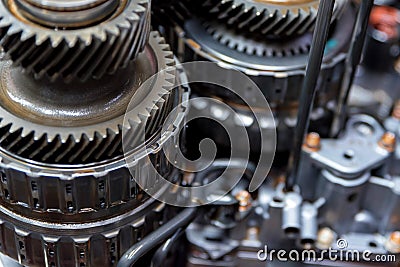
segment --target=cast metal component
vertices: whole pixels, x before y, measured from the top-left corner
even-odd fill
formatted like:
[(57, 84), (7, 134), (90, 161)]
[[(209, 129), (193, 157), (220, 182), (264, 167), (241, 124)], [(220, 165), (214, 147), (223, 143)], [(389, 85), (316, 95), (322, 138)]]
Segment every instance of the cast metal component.
[(392, 153), (379, 145), (379, 141), (384, 133), (383, 129), (375, 119), (366, 115), (360, 115), (350, 118), (347, 124), (346, 129), (341, 138), (337, 139), (325, 139), (321, 140), (321, 149), (310, 154), (311, 159), (318, 165), (342, 177), (351, 179), (359, 177), (384, 163)]
[(94, 24), (98, 24), (114, 13), (120, 4), (125, 4), (119, 0), (113, 0), (109, 1), (103, 0), (85, 0), (71, 1), (53, 0), (49, 1), (33, 0), (15, 0), (15, 5), (22, 16), (40, 25), (43, 25), (52, 28), (56, 27), (65, 28), (76, 28), (88, 26)]
[[(188, 18), (181, 27), (177, 26), (170, 29), (166, 32), (170, 43), (174, 44), (175, 51), (182, 61), (207, 60), (217, 62), (227, 69), (238, 69), (248, 75), (260, 88), (268, 100), (272, 110), (276, 115), (276, 122), (279, 131), (278, 150), (287, 150), (291, 142), (291, 130), (295, 125), (295, 115), (297, 111), (299, 94), (301, 90), (301, 85), (304, 78), (308, 51), (312, 36), (308, 34), (296, 38), (291, 41), (264, 42), (245, 37), (230, 30), (224, 25), (209, 22), (203, 23), (197, 18)], [(348, 8), (342, 19), (337, 24), (331, 36), (320, 74), (316, 107), (322, 107), (310, 117), (314, 120), (326, 120), (329, 115), (329, 103), (335, 100), (336, 95), (341, 79), (348, 41), (351, 36), (351, 26), (353, 22), (353, 8)], [(197, 89), (194, 85), (192, 88), (198, 95), (222, 98), (237, 111), (245, 117), (252, 117), (251, 112), (233, 95), (211, 87)], [(201, 71), (205, 78), (209, 75), (206, 69)], [(233, 80), (231, 76), (220, 78), (223, 79)], [(172, 15), (166, 12), (167, 16), (173, 21)], [(177, 17), (185, 16), (183, 10)], [(201, 129), (205, 129), (207, 126), (202, 125)], [(254, 136), (258, 134), (256, 128)], [(237, 83), (241, 81), (231, 81)]]
[(165, 219), (165, 205), (157, 202), (152, 199), (149, 199), (140, 206), (117, 216), (99, 221), (87, 222), (65, 223), (61, 221), (56, 223), (38, 220), (22, 216), (0, 205), (0, 213), (1, 217), (0, 228), (1, 247), (0, 252), (14, 259), (24, 266), (40, 267), (45, 266), (53, 267), (58, 266), (115, 266), (118, 260), (129, 247), (160, 226)]
[[(152, 32), (144, 53), (140, 54), (130, 67), (117, 73), (112, 77), (86, 83), (45, 83), (32, 80), (29, 76), (22, 74), (20, 68), (13, 67), (9, 61), (0, 61), (0, 70), (3, 78), (0, 88), (1, 93), (0, 100), (0, 146), (5, 149), (19, 156), (41, 162), (70, 164), (104, 160), (121, 154), (121, 138), (124, 113), (128, 104), (143, 80), (163, 69), (167, 71), (167, 75), (161, 75), (154, 86), (159, 92), (153, 99), (147, 98), (146, 103), (141, 103), (141, 109), (135, 117), (131, 118), (132, 125), (125, 125), (133, 135), (145, 129), (148, 136), (153, 135), (172, 108), (171, 103), (174, 93), (171, 86), (176, 74), (172, 67), (175, 63), (173, 55), (165, 41), (156, 32)], [(42, 94), (36, 94), (40, 90)]]
[(148, 0), (92, 1), (46, 1), (37, 7), (39, 1), (27, 0), (0, 1), (0, 45), (15, 64), (23, 67), (26, 72), (31, 73), (37, 78), (46, 76), (52, 80), (63, 79), (70, 82), (76, 78), (83, 81), (93, 78), (100, 78), (105, 74), (112, 74), (122, 67), (126, 67), (145, 48), (150, 30), (149, 20), (150, 12), (150, 5)]
[(288, 236), (291, 236), (299, 233), (301, 226), (301, 205), (303, 200), (300, 194), (295, 192), (290, 192), (285, 195), (283, 200), (284, 204), (282, 212), (282, 228)]
[(318, 238), (318, 208), (316, 205), (306, 202), (305, 201), (302, 205), (301, 212), (301, 221), (300, 236), (302, 244), (313, 244)]
[(228, 28), (224, 24), (206, 23), (205, 27), (209, 33), (211, 35), (217, 40), (230, 48), (246, 54), (262, 57), (272, 57), (277, 58), (295, 56), (301, 54), (308, 54), (311, 44), (311, 33), (309, 33), (291, 38), (288, 40), (283, 39), (270, 40), (268, 41), (249, 38), (243, 35), (238, 34)]
[[(237, 29), (245, 33), (263, 36), (287, 36), (300, 35), (314, 28), (319, 2), (318, 0), (295, 0), (297, 1), (275, 0), (209, 0), (201, 2), (201, 6), (204, 10), (204, 13), (208, 13), (210, 17), (219, 19), (228, 25), (233, 26)], [(346, 4), (347, 0), (336, 0), (333, 16), (333, 20), (339, 18)], [(190, 5), (193, 5), (193, 1), (187, 1), (190, 10)]]
[[(4, 106), (0, 109), (2, 117), (2, 138), (0, 143), (2, 154), (0, 163), (1, 171), (1, 191), (2, 203), (22, 212), (33, 210), (36, 217), (48, 220), (80, 221), (90, 219), (99, 218), (137, 206), (144, 199), (148, 197), (138, 186), (128, 170), (122, 154), (121, 134), (124, 128), (126, 138), (137, 137), (145, 129), (148, 144), (162, 147), (163, 143), (157, 139), (160, 127), (173, 107), (186, 99), (188, 93), (184, 89), (172, 90), (171, 85), (175, 79), (179, 79), (172, 67), (153, 84), (155, 93), (147, 96), (145, 101), (140, 98), (142, 108), (135, 115), (130, 112), (129, 123), (123, 126), (124, 114), (119, 114), (114, 118), (108, 118), (104, 110), (102, 114), (106, 120), (96, 123), (94, 119), (89, 120), (85, 117), (77, 117), (77, 125), (68, 127), (61, 125), (45, 125), (46, 120), (30, 122), (13, 114)], [(154, 69), (143, 69), (142, 77), (174, 65), (172, 54), (157, 33), (153, 31), (145, 54), (139, 56), (136, 61), (139, 66), (144, 65), (138, 61), (149, 62), (154, 59)], [(137, 158), (131, 169), (135, 169), (135, 176), (146, 180), (151, 173), (147, 171), (153, 163), (161, 174), (171, 175), (172, 168), (161, 150), (149, 148), (147, 152), (153, 159)], [(130, 92), (128, 101), (137, 90), (129, 86), (126, 90)], [(128, 102), (122, 101), (117, 107), (125, 111)], [(61, 118), (59, 122), (66, 120), (73, 124), (71, 118)], [(94, 109), (93, 115), (99, 114), (100, 110)], [(139, 82), (132, 84), (138, 86)], [(63, 192), (54, 194), (50, 192)], [(176, 142), (175, 137), (170, 137)], [(132, 157), (138, 157), (133, 153)]]

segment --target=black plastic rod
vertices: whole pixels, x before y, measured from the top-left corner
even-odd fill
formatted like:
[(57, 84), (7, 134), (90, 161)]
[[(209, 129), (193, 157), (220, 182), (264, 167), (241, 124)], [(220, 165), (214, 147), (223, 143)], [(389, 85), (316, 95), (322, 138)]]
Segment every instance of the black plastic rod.
[(306, 69), (306, 73), (303, 84), (299, 102), (300, 103), (298, 113), (294, 139), (294, 149), (291, 154), (289, 160), (289, 166), (286, 181), (286, 189), (291, 191), (296, 182), (296, 178), (298, 173), (299, 163), (303, 141), (308, 130), (310, 113), (311, 113), (317, 88), (317, 84), (323, 58), (325, 47), (327, 41), (335, 0), (321, 0), (319, 6), (313, 38), (307, 65)]
[(350, 90), (353, 82), (357, 67), (360, 61), (365, 41), (366, 32), (368, 27), (368, 23), (371, 11), (373, 4), (374, 0), (362, 0), (360, 6), (355, 25), (353, 32), (351, 44), (346, 60), (345, 71), (340, 90), (337, 107), (335, 111), (335, 115), (330, 134), (332, 138), (333, 137), (337, 136), (344, 125), (345, 119), (346, 110), (346, 106), (348, 99)]

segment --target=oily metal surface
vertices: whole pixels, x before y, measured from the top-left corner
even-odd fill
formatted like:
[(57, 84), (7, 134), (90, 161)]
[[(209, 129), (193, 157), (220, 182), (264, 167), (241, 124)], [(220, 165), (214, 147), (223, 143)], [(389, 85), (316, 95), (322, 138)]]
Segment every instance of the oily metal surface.
[[(0, 1), (0, 37), (1, 47), (14, 63), (38, 79), (46, 78), (52, 81), (61, 80), (69, 82), (76, 80), (85, 81), (94, 78), (98, 79), (107, 74), (113, 74), (119, 69), (127, 66), (144, 48), (148, 40), (150, 29), (150, 6), (148, 0), (121, 0), (113, 13), (97, 22), (97, 13), (107, 14), (107, 12), (97, 10), (94, 15), (88, 16), (85, 12), (92, 12), (92, 9), (87, 9), (75, 11), (68, 11), (66, 15), (61, 11), (45, 11), (40, 8), (36, 10), (40, 13), (33, 15), (29, 10), (21, 8), (18, 4), (31, 4), (22, 0)], [(72, 29), (66, 25), (56, 25), (58, 20), (72, 20)], [(68, 16), (68, 12), (83, 12), (85, 13), (78, 16)], [(107, 5), (114, 2), (105, 2)], [(44, 25), (50, 22), (50, 26)], [(41, 20), (39, 24), (36, 20)]]
[[(190, 0), (185, 1), (188, 9), (195, 14), (199, 14), (210, 19), (217, 19), (228, 26), (237, 30), (244, 34), (255, 35), (264, 37), (279, 38), (283, 37), (303, 34), (313, 29), (314, 27), (319, 4), (319, 0), (293, 0), (289, 1), (279, 0), (213, 0), (202, 1), (196, 6)], [(341, 15), (344, 8), (348, 2), (347, 0), (340, 0), (335, 2), (335, 7), (333, 16), (333, 20), (338, 19)]]
[[(131, 67), (121, 71), (112, 78), (106, 77), (102, 80), (83, 84), (79, 83), (67, 84), (46, 83), (33, 81), (27, 76), (20, 73), (20, 69), (12, 67), (8, 61), (1, 61), (2, 80), (0, 86), (1, 95), (0, 100), (0, 147), (25, 158), (42, 162), (63, 164), (97, 162), (121, 154), (121, 130), (124, 114), (131, 98), (137, 94), (136, 90), (143, 81), (160, 70), (173, 66), (174, 62), (172, 54), (165, 42), (157, 33), (153, 32), (145, 52), (141, 54)], [(154, 121), (162, 122), (169, 110), (171, 82), (175, 79), (175, 74), (172, 69), (166, 76), (157, 80), (156, 88), (163, 97), (154, 100), (150, 103), (140, 103), (142, 108), (133, 120), (138, 124), (129, 126), (132, 131), (139, 131), (147, 122), (146, 132), (150, 137), (160, 124), (149, 122)]]

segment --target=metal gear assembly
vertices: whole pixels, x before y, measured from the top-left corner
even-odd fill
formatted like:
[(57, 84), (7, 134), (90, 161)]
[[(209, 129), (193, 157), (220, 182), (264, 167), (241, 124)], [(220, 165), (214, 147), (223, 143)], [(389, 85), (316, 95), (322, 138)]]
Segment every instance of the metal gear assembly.
[[(308, 55), (310, 51), (313, 34), (307, 31), (297, 35), (288, 28), (284, 31), (287, 36), (277, 36), (269, 39), (266, 34), (262, 36), (256, 34), (250, 35), (232, 28), (228, 22), (217, 18), (213, 18), (185, 2), (175, 1), (172, 6), (163, 6), (161, 2), (156, 14), (161, 17), (163, 21), (169, 21), (169, 26), (166, 31), (167, 41), (174, 45), (175, 51), (182, 61), (208, 60), (221, 64), (228, 69), (237, 69), (247, 74), (259, 87), (268, 101), (276, 117), (276, 124), (278, 132), (278, 149), (283, 151), (290, 148), (290, 140), (295, 124), (295, 118), (298, 106), (298, 100), (305, 73)], [(340, 14), (336, 14), (337, 21), (330, 25), (330, 33), (320, 73), (313, 121), (329, 121), (340, 84), (349, 42), (351, 38), (351, 28), (354, 23), (355, 10), (348, 1), (336, 1), (335, 11), (340, 4)], [(217, 89), (210, 86), (193, 86), (192, 90), (200, 96), (205, 95), (220, 98), (244, 116), (248, 116), (249, 110), (236, 97), (225, 90)], [(200, 129), (206, 129), (207, 133), (215, 131), (215, 127), (209, 130), (204, 124)], [(204, 70), (204, 78), (211, 74)], [(251, 128), (256, 126), (250, 125), (248, 130), (252, 133)], [(227, 2), (221, 1), (225, 4), (232, 4), (232, 1)], [(263, 0), (256, 3), (263, 6)], [(221, 135), (221, 133), (215, 133), (213, 137)], [(230, 78), (221, 76), (221, 80)], [(204, 5), (208, 4), (213, 1), (206, 1)], [(256, 151), (259, 146), (253, 145)], [(320, 132), (328, 132), (328, 128)], [(259, 135), (256, 130), (253, 135)], [(256, 136), (251, 140), (257, 140)]]
[[(3, 78), (0, 85), (0, 189), (0, 252), (25, 266), (114, 266), (126, 250), (145, 236), (171, 218), (164, 211), (169, 208), (149, 196), (137, 183), (135, 179), (150, 180), (153, 168), (173, 183), (179, 182), (179, 172), (172, 166), (161, 148), (168, 142), (177, 145), (177, 132), (161, 135), (161, 128), (167, 119), (178, 125), (183, 122), (185, 108), (179, 107), (188, 97), (188, 90), (182, 87), (175, 88), (174, 83), (183, 77), (175, 67), (177, 63), (171, 50), (159, 33), (150, 31), (150, 2), (146, 0), (118, 1), (35, 1), (16, 1), (0, 2), (0, 43), (4, 51), (0, 60), (0, 71)], [(163, 70), (147, 88), (142, 87), (144, 81)], [(122, 134), (132, 142), (128, 148), (123, 148)], [(125, 123), (128, 106), (136, 108)], [(168, 116), (174, 108), (177, 116)], [(130, 157), (135, 163), (126, 165)], [(160, 188), (156, 194), (162, 194), (164, 189)], [(145, 140), (139, 138), (143, 132)], [(145, 153), (140, 150), (144, 145)]]
[(93, 78), (100, 78), (105, 74), (113, 74), (120, 68), (126, 67), (144, 48), (148, 38), (149, 26), (150, 4), (148, 0), (141, 0), (127, 1), (123, 0), (109, 1), (43, 1), (18, 0), (14, 1), (1, 1), (0, 6), (0, 41), (3, 49), (15, 64), (23, 67), (26, 72), (31, 73), (37, 78), (46, 77), (52, 80), (62, 79), (69, 81), (77, 78), (83, 81)]
[[(297, 0), (293, 1), (279, 0), (206, 0), (197, 6), (190, 1), (187, 4), (188, 8), (193, 7), (202, 9), (204, 14), (208, 14), (210, 18), (216, 18), (222, 22), (245, 34), (253, 35), (277, 37), (299, 35), (308, 32), (314, 28), (316, 16), (318, 10), (319, 0)], [(346, 4), (346, 0), (335, 1), (335, 6), (333, 16), (333, 21), (340, 17), (343, 10)]]

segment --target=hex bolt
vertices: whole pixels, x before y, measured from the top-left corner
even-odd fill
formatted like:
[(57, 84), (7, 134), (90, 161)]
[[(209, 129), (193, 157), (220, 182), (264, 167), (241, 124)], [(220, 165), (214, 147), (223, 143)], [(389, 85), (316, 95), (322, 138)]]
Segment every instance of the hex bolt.
[(236, 199), (239, 203), (239, 211), (242, 212), (247, 211), (251, 206), (251, 196), (249, 192), (245, 190), (241, 190), (243, 191), (238, 192), (235, 197)]
[(391, 233), (385, 245), (386, 250), (392, 253), (400, 253), (400, 231), (396, 231)]
[(383, 148), (389, 152), (393, 152), (395, 150), (396, 140), (396, 135), (391, 132), (388, 132), (384, 133), (379, 142), (378, 141), (379, 146)]
[(321, 139), (319, 134), (314, 132), (310, 132), (312, 133), (307, 134), (303, 148), (304, 149), (311, 152), (315, 152), (320, 150), (321, 146)]
[(251, 227), (247, 229), (246, 234), (246, 240), (257, 241), (259, 240), (259, 233), (260, 231), (258, 227)]
[(316, 247), (320, 249), (327, 249), (331, 247), (336, 238), (336, 233), (331, 229), (327, 227), (324, 227), (318, 231), (317, 241), (316, 243)]
[(400, 121), (400, 100), (397, 100), (394, 105), (392, 113), (392, 117), (396, 119), (399, 119)]

